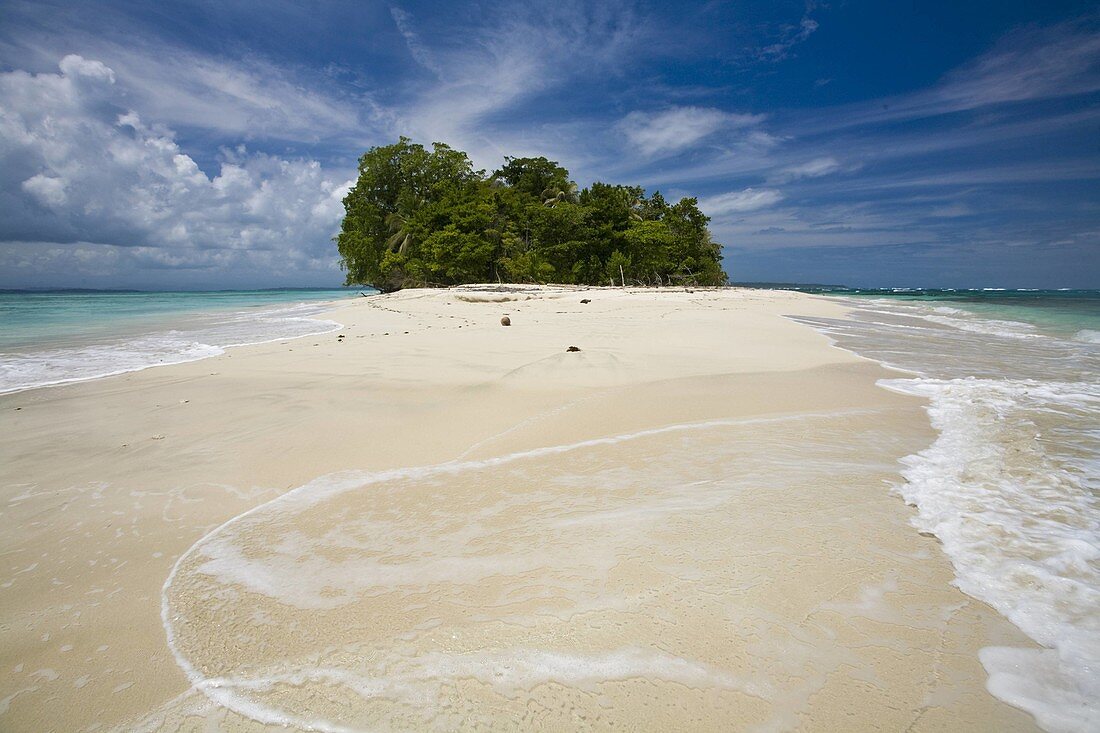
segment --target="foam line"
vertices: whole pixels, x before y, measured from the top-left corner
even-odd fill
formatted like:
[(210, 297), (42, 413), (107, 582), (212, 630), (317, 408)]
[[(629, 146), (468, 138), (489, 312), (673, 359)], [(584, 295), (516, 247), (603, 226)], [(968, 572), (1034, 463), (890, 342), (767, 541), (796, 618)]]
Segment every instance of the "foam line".
[[(303, 332), (284, 333), (262, 338), (243, 335), (218, 334), (216, 328), (191, 332), (170, 331), (149, 334), (124, 342), (54, 349), (27, 353), (0, 353), (0, 394), (5, 394), (88, 381), (140, 371), (155, 367), (194, 362), (224, 354), (228, 349), (324, 335), (342, 329), (344, 325), (334, 320), (313, 318), (292, 314), (293, 308), (262, 313), (277, 326), (289, 323), (310, 326)], [(243, 313), (232, 316), (239, 320), (254, 314)], [(204, 339), (215, 340), (224, 337), (223, 343), (207, 343)], [(271, 319), (280, 315), (281, 320)]]
[(328, 733), (346, 733), (346, 728), (302, 720), (242, 700), (231, 689), (241, 687), (241, 682), (208, 678), (192, 665), (177, 646), (168, 592), (185, 561), (201, 548), (227, 529), (253, 515), (282, 504), (288, 504), (296, 509), (307, 508), (341, 493), (393, 480), (426, 478), (500, 466), (528, 459), (557, 455), (586, 448), (609, 446), (648, 437), (725, 427), (770, 424), (813, 419), (872, 414), (879, 411), (871, 409), (846, 409), (828, 412), (799, 413), (762, 417), (720, 419), (670, 425), (554, 446), (548, 446), (475, 461), (454, 460), (440, 464), (394, 469), (377, 472), (342, 472), (323, 476), (233, 517), (205, 534), (177, 559), (163, 585), (161, 595), (161, 616), (168, 646), (181, 670), (187, 675), (193, 689), (200, 691), (214, 703), (245, 716), (268, 724), (293, 725), (306, 730), (324, 731)]

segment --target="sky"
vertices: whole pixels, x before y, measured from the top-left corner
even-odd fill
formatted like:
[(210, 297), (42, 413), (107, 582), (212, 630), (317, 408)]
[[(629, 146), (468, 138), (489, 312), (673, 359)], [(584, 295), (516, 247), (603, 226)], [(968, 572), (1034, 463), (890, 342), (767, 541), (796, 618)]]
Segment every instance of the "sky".
[(492, 171), (508, 156), (544, 155), (565, 165), (582, 188), (594, 181), (642, 185), (667, 197), (696, 196), (723, 251), (730, 280), (844, 284), (858, 287), (1100, 287), (1100, 14), (1094, 2), (870, 1), (606, 2), (311, 2), (211, 0), (173, 2), (0, 0), (0, 288), (52, 287), (202, 289), (339, 285), (343, 279), (333, 241), (361, 153), (405, 135), (420, 143), (439, 141), (468, 152), (477, 167)]

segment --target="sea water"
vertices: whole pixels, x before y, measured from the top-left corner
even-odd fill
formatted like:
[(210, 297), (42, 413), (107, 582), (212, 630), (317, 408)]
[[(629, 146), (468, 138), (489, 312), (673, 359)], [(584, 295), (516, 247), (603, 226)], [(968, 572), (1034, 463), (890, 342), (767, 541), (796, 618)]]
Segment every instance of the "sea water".
[[(941, 624), (957, 610), (956, 599), (904, 608), (856, 598), (896, 591), (896, 577), (879, 584), (867, 570), (887, 554), (903, 566), (923, 562), (900, 554), (889, 531), (864, 555), (843, 552), (862, 530), (851, 514), (854, 500), (867, 517), (864, 496), (895, 476), (894, 409), (846, 409), (681, 423), (485, 458), (371, 473), (351, 471), (322, 477), (232, 519), (209, 532), (179, 558), (163, 587), (162, 616), (170, 649), (196, 691), (223, 709), (258, 722), (316, 731), (502, 729), (635, 729), (702, 729), (789, 730), (837, 675), (877, 681), (884, 671), (871, 643), (852, 644), (850, 617), (867, 615), (908, 628)], [(834, 576), (866, 580), (803, 595), (786, 587), (795, 567), (803, 584)], [(188, 712), (169, 709), (150, 718), (150, 729), (171, 728)], [(831, 527), (825, 548), (804, 541), (823, 522)]]
[(166, 364), (186, 362), (217, 355), (229, 347), (322, 333), (338, 328), (337, 322), (316, 318), (331, 301), (355, 296), (357, 291), (342, 289), (280, 289), (270, 290), (201, 292), (122, 292), (88, 291), (0, 292), (0, 393), (103, 377)]
[(848, 320), (800, 319), (831, 335), (840, 346), (904, 371), (882, 382), (883, 387), (928, 399), (928, 415), (939, 437), (926, 449), (903, 459), (903, 497), (916, 508), (915, 526), (938, 537), (955, 568), (958, 588), (994, 607), (1040, 645), (1041, 649), (989, 647), (981, 655), (992, 694), (1031, 713), (1047, 731), (1100, 730), (1100, 311), (1100, 291), (832, 291), (854, 309)]

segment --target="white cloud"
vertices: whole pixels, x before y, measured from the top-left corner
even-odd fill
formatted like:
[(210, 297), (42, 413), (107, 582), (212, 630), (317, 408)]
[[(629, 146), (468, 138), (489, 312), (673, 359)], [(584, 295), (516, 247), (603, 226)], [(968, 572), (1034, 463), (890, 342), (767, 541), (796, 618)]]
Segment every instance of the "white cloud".
[(121, 84), (125, 85), (134, 103), (154, 119), (249, 139), (258, 138), (313, 142), (325, 137), (356, 138), (376, 125), (360, 117), (365, 108), (369, 114), (371, 107), (354, 100), (326, 94), (316, 84), (307, 84), (288, 75), (286, 71), (257, 58), (231, 62), (186, 52), (159, 55), (119, 48), (113, 61)]
[(423, 43), (413, 27), (413, 16), (397, 6), (392, 6), (390, 10), (396, 26), (404, 39), (411, 55), (416, 62), (421, 66), (437, 75), (441, 74), (441, 69), (430, 51)]
[(875, 126), (894, 121), (928, 118), (987, 108), (991, 106), (1075, 96), (1100, 91), (1100, 34), (1086, 20), (1066, 22), (1047, 27), (1025, 27), (1008, 34), (985, 53), (949, 72), (935, 86), (912, 93), (816, 111), (806, 124), (807, 131), (815, 135), (848, 128)]
[(313, 160), (287, 160), (240, 150), (225, 152), (217, 173), (208, 176), (174, 140), (171, 130), (145, 123), (139, 114), (122, 106), (126, 98), (113, 70), (100, 62), (69, 54), (59, 64), (60, 72), (34, 75), (19, 71), (0, 73), (0, 211), (0, 240), (53, 242), (41, 251), (51, 251), (66, 243), (85, 243), (72, 251), (92, 259), (108, 250), (96, 250), (94, 243), (121, 245), (109, 258), (127, 257), (151, 267), (209, 268), (248, 267), (272, 273), (322, 269), (336, 276), (336, 255), (330, 239), (342, 215), (340, 199), (347, 190), (346, 175), (336, 178)]
[(500, 7), (486, 26), (452, 28), (446, 39), (436, 38), (431, 53), (440, 68), (439, 79), (428, 83), (410, 84), (406, 90), (408, 100), (390, 110), (390, 130), (423, 142), (440, 140), (469, 153), (476, 166), (490, 168), (500, 165), (503, 155), (548, 155), (574, 168), (590, 142), (598, 138), (603, 127), (594, 122), (539, 117), (538, 97), (568, 87), (569, 82), (600, 75), (613, 78), (635, 54), (644, 30), (639, 27), (630, 8), (616, 2), (589, 4), (565, 0), (551, 5)]
[(94, 60), (88, 60), (78, 55), (71, 54), (64, 57), (58, 64), (62, 74), (71, 79), (83, 77), (114, 84), (115, 80), (114, 72), (101, 62)]
[(934, 93), (934, 97), (953, 108), (964, 109), (1000, 103), (1067, 96), (1100, 90), (1100, 34), (1095, 29), (1070, 22), (1044, 28), (1023, 28), (1005, 36), (986, 54), (948, 74)]
[(841, 165), (836, 159), (830, 156), (816, 158), (801, 164), (787, 167), (781, 171), (781, 175), (788, 180), (795, 180), (805, 178), (815, 178), (830, 174), (840, 169)]
[(15, 44), (0, 41), (0, 50), (9, 62), (14, 58), (22, 68), (48, 68), (66, 53), (61, 71), (67, 78), (118, 83), (118, 98), (126, 107), (139, 109), (143, 117), (178, 129), (199, 130), (221, 138), (273, 140), (306, 143), (337, 141), (357, 146), (386, 125), (386, 116), (366, 93), (340, 88), (324, 73), (275, 63), (254, 54), (233, 59), (202, 52), (133, 29), (95, 35), (82, 28), (71, 28), (48, 35), (27, 34)]
[(394, 2), (376, 34), (389, 33), (403, 40), (414, 61), (434, 73), (375, 78), (373, 68), (329, 68), (325, 71), (298, 67), (253, 54), (233, 58), (198, 50), (157, 35), (152, 29), (120, 20), (116, 27), (94, 31), (57, 17), (49, 32), (29, 30), (15, 38), (0, 37), (0, 57), (18, 68), (47, 69), (72, 48), (85, 58), (101, 60), (117, 79), (119, 106), (140, 111), (143, 121), (160, 123), (203, 146), (257, 140), (267, 145), (288, 142), (347, 156), (349, 164), (369, 146), (389, 143), (402, 133), (421, 143), (443, 141), (468, 153), (478, 167), (495, 168), (504, 155), (548, 155), (578, 170), (590, 161), (606, 162), (608, 131), (605, 121), (580, 114), (564, 120), (560, 109), (540, 118), (540, 98), (568, 88), (571, 83), (596, 77), (616, 83), (637, 56), (644, 40), (654, 35), (628, 3), (615, 1), (597, 4), (565, 0), (549, 6), (501, 6), (487, 16), (460, 14), (448, 18), (449, 27), (441, 28), (437, 17), (415, 17)]
[(52, 208), (61, 208), (67, 201), (67, 196), (65, 191), (66, 185), (65, 180), (55, 177), (51, 177), (41, 174), (37, 174), (22, 182), (21, 187), (43, 205)]
[(763, 120), (763, 116), (747, 114), (733, 114), (712, 108), (690, 107), (676, 107), (659, 112), (651, 113), (637, 111), (629, 113), (619, 124), (619, 128), (631, 145), (647, 156), (653, 156), (678, 152), (689, 148), (722, 130), (740, 129), (757, 125)]
[(797, 26), (789, 26), (784, 28), (780, 40), (761, 49), (760, 54), (762, 58), (774, 61), (779, 61), (787, 58), (792, 48), (808, 39), (819, 27), (819, 23), (809, 16), (816, 7), (816, 3), (808, 2), (806, 12)]
[[(409, 16), (395, 7), (392, 16), (421, 63), (438, 61), (447, 74), (406, 84), (401, 102), (382, 109), (365, 93), (346, 94), (316, 74), (277, 66), (257, 57), (228, 60), (137, 35), (127, 44), (108, 32), (101, 39), (75, 28), (64, 34), (66, 45), (93, 51), (65, 57), (57, 73), (0, 72), (0, 239), (8, 250), (6, 261), (26, 263), (28, 252), (42, 251), (42, 269), (62, 260), (90, 272), (92, 262), (113, 263), (121, 273), (132, 267), (200, 269), (211, 275), (248, 271), (270, 282), (269, 272), (289, 272), (288, 281), (303, 282), (294, 273), (304, 268), (338, 277), (336, 250), (330, 239), (338, 227), (351, 169), (336, 177), (311, 160), (287, 160), (232, 148), (223, 150), (213, 170), (204, 160), (202, 169), (176, 139), (176, 129), (205, 147), (207, 139), (231, 145), (250, 139), (307, 143), (324, 138), (324, 146), (352, 155), (404, 133), (421, 142), (443, 140), (470, 153), (479, 166), (498, 166), (502, 153), (554, 155), (565, 146), (576, 152), (573, 135), (564, 135), (549, 122), (517, 125), (502, 121), (506, 112), (584, 72), (617, 68), (637, 40), (633, 16), (625, 8), (568, 3), (536, 12), (518, 9), (495, 15), (493, 25), (437, 44), (429, 57), (413, 32)], [(39, 69), (56, 60), (57, 37), (29, 34), (3, 52)], [(564, 153), (563, 162), (574, 164), (578, 156)]]
[(759, 189), (750, 187), (742, 190), (702, 198), (699, 203), (700, 209), (709, 216), (716, 217), (753, 211), (772, 206), (785, 198), (779, 190), (765, 188)]

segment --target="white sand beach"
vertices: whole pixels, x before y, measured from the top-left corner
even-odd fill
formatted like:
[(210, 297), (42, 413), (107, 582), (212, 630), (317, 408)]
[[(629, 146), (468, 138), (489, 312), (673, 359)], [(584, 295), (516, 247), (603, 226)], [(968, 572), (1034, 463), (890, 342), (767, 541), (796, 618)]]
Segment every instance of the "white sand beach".
[(899, 492), (898, 460), (934, 439), (920, 400), (875, 386), (894, 372), (831, 345), (826, 337), (784, 316), (844, 317), (841, 306), (807, 294), (772, 291), (483, 286), (402, 292), (338, 303), (324, 316), (345, 325), (335, 333), (232, 349), (221, 356), (92, 381), (0, 395), (0, 556), (0, 668), (0, 729), (7, 731), (164, 730), (466, 730), (1034, 730), (1032, 717), (991, 697), (978, 653), (986, 646), (1034, 644), (994, 610), (960, 592), (936, 538), (917, 533)]

